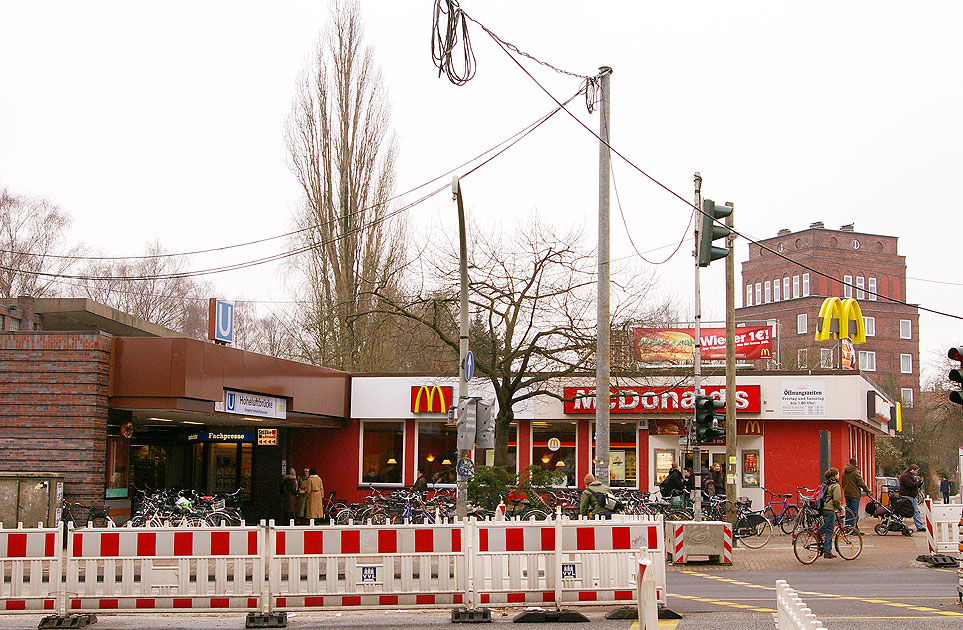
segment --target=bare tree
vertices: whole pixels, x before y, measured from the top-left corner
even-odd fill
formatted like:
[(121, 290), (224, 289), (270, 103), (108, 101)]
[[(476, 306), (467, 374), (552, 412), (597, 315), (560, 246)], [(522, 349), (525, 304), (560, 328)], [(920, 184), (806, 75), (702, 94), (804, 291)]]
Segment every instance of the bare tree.
[[(511, 237), (472, 230), (472, 248), (469, 254), (469, 298), (471, 311), (470, 345), (475, 355), (476, 371), (492, 382), (497, 402), (495, 466), (507, 465), (509, 427), (514, 418), (513, 405), (541, 395), (562, 398), (558, 383), (561, 378), (594, 369), (596, 334), (596, 259), (594, 253), (582, 248), (578, 231), (560, 235), (534, 219)], [(405, 300), (382, 293), (382, 304), (392, 313), (420, 323), (435, 333), (457, 360), (459, 344), (457, 319), (459, 286), (458, 251), (449, 243), (444, 249), (422, 257), (429, 262), (426, 272), (435, 288), (431, 295)], [(654, 281), (650, 274), (631, 274), (629, 282), (614, 291), (613, 321), (642, 317)]]
[(71, 222), (69, 215), (49, 200), (18, 195), (3, 187), (0, 191), (0, 298), (14, 298), (24, 295), (42, 297), (57, 293), (60, 289), (56, 278), (40, 274), (61, 274), (74, 264), (74, 260), (56, 256), (73, 256), (81, 253), (80, 247), (66, 248), (65, 236)]
[(186, 257), (170, 256), (158, 242), (149, 243), (143, 258), (89, 262), (84, 269), (84, 279), (78, 293), (98, 302), (194, 338), (206, 339), (208, 300), (215, 290), (210, 283), (189, 277), (158, 277), (184, 272), (188, 269)]
[(262, 354), (283, 358), (292, 358), (294, 354), (293, 344), (294, 340), (290, 331), (290, 326), (283, 311), (279, 310), (260, 317), (252, 304), (240, 300), (235, 302), (234, 321), (234, 332), (235, 336), (234, 347)]
[(286, 128), (286, 140), (292, 169), (303, 191), (302, 208), (297, 216), (298, 244), (306, 251), (294, 264), (303, 282), (299, 298), (303, 304), (296, 318), (296, 351), (303, 360), (336, 368), (355, 370), (383, 369), (393, 361), (381, 340), (391, 331), (390, 321), (376, 309), (376, 293), (394, 293), (403, 255), (403, 224), (391, 219), (388, 203), (394, 184), (396, 142), (389, 129), (389, 101), (370, 46), (364, 46), (361, 13), (356, 2), (340, 1), (333, 3), (329, 24), (319, 43), (310, 68), (301, 77)]

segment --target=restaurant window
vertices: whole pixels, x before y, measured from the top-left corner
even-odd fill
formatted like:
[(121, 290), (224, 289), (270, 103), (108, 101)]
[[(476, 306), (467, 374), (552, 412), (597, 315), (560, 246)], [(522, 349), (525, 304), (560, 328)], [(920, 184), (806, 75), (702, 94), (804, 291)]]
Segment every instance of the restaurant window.
[(655, 481), (657, 485), (666, 479), (671, 468), (672, 463), (675, 461), (675, 449), (654, 449)]
[(430, 484), (455, 484), (456, 480), (455, 465), (457, 461), (457, 428), (455, 423), (420, 421), (418, 425), (417, 467), (421, 468), (425, 473)]
[(123, 437), (107, 437), (106, 498), (124, 498), (128, 497), (129, 473), (129, 440)]
[[(610, 487), (638, 488), (637, 468), (637, 446), (638, 426), (635, 421), (627, 422), (620, 422), (610, 421), (609, 437), (610, 449), (609, 467), (610, 481)], [(595, 426), (594, 422), (591, 429), (593, 438), (591, 449), (591, 454), (594, 470), (595, 456)]]
[(362, 426), (362, 482), (367, 483), (385, 483), (402, 484), (404, 428), (404, 422), (364, 422)]
[[(511, 421), (509, 428), (509, 434), (507, 454), (510, 470), (518, 473), (517, 441), (518, 431), (517, 422)], [(475, 449), (474, 456), (474, 461), (476, 466), (494, 466), (495, 449)]]
[(532, 423), (532, 462), (544, 469), (558, 473), (563, 484), (570, 487), (576, 486), (575, 468), (576, 448), (576, 422), (541, 422), (537, 421)]
[(139, 445), (130, 447), (131, 484), (139, 488), (163, 489), (169, 487), (168, 478), (168, 461), (170, 457), (170, 447), (163, 445)]

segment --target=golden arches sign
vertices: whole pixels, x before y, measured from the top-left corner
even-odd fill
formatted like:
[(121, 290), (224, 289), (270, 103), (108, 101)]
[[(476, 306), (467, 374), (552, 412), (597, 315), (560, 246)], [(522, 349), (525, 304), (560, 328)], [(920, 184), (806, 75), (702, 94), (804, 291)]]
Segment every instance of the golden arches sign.
[(865, 323), (859, 305), (855, 299), (849, 298), (842, 300), (836, 296), (825, 299), (819, 311), (815, 341), (824, 341), (849, 338), (853, 344), (865, 343), (866, 339), (865, 330)]
[(414, 386), (411, 388), (412, 392), (411, 411), (414, 413), (447, 413), (449, 408), (452, 394), (452, 386), (426, 385)]

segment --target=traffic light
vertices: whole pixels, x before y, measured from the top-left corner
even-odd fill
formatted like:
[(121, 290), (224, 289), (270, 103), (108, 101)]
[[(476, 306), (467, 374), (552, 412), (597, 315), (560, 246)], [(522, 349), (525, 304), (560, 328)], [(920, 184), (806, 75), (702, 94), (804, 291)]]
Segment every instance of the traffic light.
[[(948, 352), (948, 358), (954, 361), (960, 362), (960, 367), (951, 369), (948, 375), (950, 381), (957, 383), (963, 386), (963, 347), (951, 347)], [(963, 391), (959, 390), (952, 390), (949, 395), (949, 400), (954, 403), (959, 405), (963, 405)]]
[(732, 214), (734, 208), (730, 205), (716, 205), (714, 201), (705, 198), (702, 205), (702, 211), (700, 215), (700, 228), (698, 248), (698, 266), (707, 267), (712, 261), (726, 257), (730, 252), (730, 248), (713, 246), (714, 241), (727, 237), (732, 231), (728, 228), (718, 224), (715, 220), (725, 218)]
[(726, 405), (709, 396), (696, 396), (695, 401), (695, 420), (696, 442), (701, 443), (713, 442), (717, 438), (725, 433), (724, 425), (725, 419), (725, 413), (716, 413)]

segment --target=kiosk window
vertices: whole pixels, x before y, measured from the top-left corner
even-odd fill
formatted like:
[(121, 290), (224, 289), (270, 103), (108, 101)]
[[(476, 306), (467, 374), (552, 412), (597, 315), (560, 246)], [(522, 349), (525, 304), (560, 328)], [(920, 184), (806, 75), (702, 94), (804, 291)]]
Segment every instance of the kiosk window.
[(743, 464), (743, 471), (742, 486), (748, 488), (756, 488), (760, 487), (760, 477), (759, 454), (759, 450), (744, 450), (742, 454)]
[(400, 422), (364, 422), (362, 429), (362, 482), (367, 483), (391, 483), (398, 484), (402, 483), (404, 423)]
[(533, 422), (533, 464), (538, 465), (547, 470), (559, 473), (561, 480), (561, 485), (572, 487), (576, 486), (575, 473), (576, 439), (576, 422)]
[(129, 470), (129, 442), (126, 438), (118, 437), (107, 437), (106, 498), (126, 498), (128, 494)]
[(417, 466), (423, 468), (430, 483), (443, 484), (452, 484), (456, 483), (455, 465), (457, 461), (457, 449), (456, 445), (457, 429), (455, 423), (433, 422), (422, 421), (418, 423), (418, 451)]
[(671, 468), (671, 464), (675, 461), (675, 450), (671, 449), (656, 449), (654, 455), (656, 484), (660, 483), (665, 480)]

